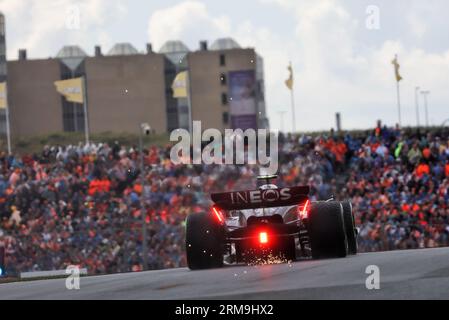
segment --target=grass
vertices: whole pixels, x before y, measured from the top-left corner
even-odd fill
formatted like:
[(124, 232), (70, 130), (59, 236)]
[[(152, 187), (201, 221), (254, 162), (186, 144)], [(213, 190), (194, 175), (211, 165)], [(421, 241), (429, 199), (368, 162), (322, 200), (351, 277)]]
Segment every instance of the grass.
[[(41, 152), (46, 145), (50, 146), (65, 145), (77, 145), (84, 142), (85, 138), (83, 133), (55, 133), (50, 135), (21, 138), (15, 141), (14, 140), (12, 146), (14, 154), (29, 154)], [(117, 140), (122, 145), (129, 147), (138, 145), (139, 141), (139, 137), (137, 134), (104, 132), (104, 133), (91, 135), (90, 140), (95, 143), (107, 143), (111, 145)], [(162, 134), (158, 135), (154, 135), (144, 138), (144, 142), (145, 146), (163, 146), (170, 143), (168, 134)], [(6, 151), (7, 147), (5, 139), (2, 137), (0, 140), (0, 151)]]
[[(49, 135), (23, 138), (13, 141), (13, 150), (14, 154), (25, 154), (40, 153), (46, 145), (52, 146), (61, 145), (75, 145), (85, 141), (84, 133), (55, 133)], [(105, 133), (91, 135), (91, 141), (97, 143), (105, 143), (112, 144), (116, 141), (127, 147), (138, 146), (139, 138), (138, 134), (105, 132)], [(145, 137), (144, 141), (145, 147), (154, 146), (164, 146), (171, 143), (169, 140), (169, 134), (161, 134)], [(361, 137), (365, 136), (367, 132), (372, 132), (373, 129), (355, 130), (343, 131), (341, 135), (348, 133), (355, 137)], [(449, 128), (433, 127), (426, 129), (421, 127), (421, 133), (428, 132), (437, 133), (448, 130)], [(305, 132), (297, 133), (296, 135), (306, 134), (315, 137), (324, 134), (329, 135), (330, 131), (317, 131), (315, 132)], [(6, 141), (4, 137), (0, 137), (0, 151), (7, 151)], [(416, 128), (402, 128), (406, 133), (416, 132)]]

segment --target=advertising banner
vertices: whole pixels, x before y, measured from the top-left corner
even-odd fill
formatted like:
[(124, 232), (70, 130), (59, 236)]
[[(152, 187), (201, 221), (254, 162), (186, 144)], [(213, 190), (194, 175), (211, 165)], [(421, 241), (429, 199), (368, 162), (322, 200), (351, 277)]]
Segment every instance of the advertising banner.
[(256, 79), (254, 70), (248, 70), (246, 71), (237, 71), (229, 73), (229, 83), (230, 105), (231, 125), (233, 129), (240, 129), (244, 130), (251, 129), (257, 129), (257, 118), (256, 95)]

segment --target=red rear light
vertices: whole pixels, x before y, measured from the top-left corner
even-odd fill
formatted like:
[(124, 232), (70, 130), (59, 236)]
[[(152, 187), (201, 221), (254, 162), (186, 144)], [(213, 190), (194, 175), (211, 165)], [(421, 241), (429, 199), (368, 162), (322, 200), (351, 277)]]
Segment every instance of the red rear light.
[(224, 223), (224, 217), (221, 211), (216, 207), (212, 207), (212, 210), (214, 215), (219, 223), (222, 224)]
[(268, 234), (265, 232), (261, 232), (259, 235), (259, 240), (260, 244), (267, 244), (268, 242)]
[(301, 220), (307, 219), (308, 217), (308, 213), (310, 202), (311, 201), (307, 200), (302, 210), (300, 209), (298, 209), (299, 213), (299, 216)]

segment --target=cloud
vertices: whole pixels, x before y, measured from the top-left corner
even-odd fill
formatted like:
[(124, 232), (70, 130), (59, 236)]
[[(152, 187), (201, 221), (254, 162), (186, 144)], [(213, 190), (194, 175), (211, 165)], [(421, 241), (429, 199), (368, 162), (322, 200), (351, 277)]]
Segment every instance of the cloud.
[(63, 45), (72, 44), (77, 44), (83, 47), (90, 52), (97, 40), (94, 36), (86, 36), (86, 32), (93, 34), (105, 41), (109, 38), (102, 29), (109, 22), (121, 18), (126, 12), (126, 8), (121, 0), (50, 0), (28, 1), (0, 0), (0, 6), (7, 18), (7, 42), (9, 59), (16, 56), (18, 48), (27, 48), (30, 57), (48, 57), (50, 53), (54, 56)]
[(181, 40), (191, 45), (195, 42), (199, 41), (198, 37), (205, 38), (218, 38), (228, 35), (230, 31), (230, 20), (225, 16), (212, 17), (208, 12), (205, 4), (198, 1), (185, 1), (168, 8), (155, 11), (151, 16), (149, 20), (148, 33), (150, 40), (156, 48), (160, 48), (167, 40)]
[[(232, 37), (244, 47), (254, 47), (264, 59), (267, 107), (273, 128), (278, 129), (280, 124), (278, 110), (290, 111), (290, 96), (284, 82), (288, 75), (286, 67), (291, 60), (295, 71), (295, 90), (297, 105), (297, 122), (302, 130), (327, 129), (334, 125), (334, 112), (341, 112), (345, 128), (365, 128), (373, 125), (377, 119), (381, 118), (391, 125), (397, 121), (396, 98), (396, 88), (391, 61), (394, 55), (398, 54), (404, 80), (401, 85), (404, 124), (415, 124), (414, 89), (417, 85), (432, 91), (430, 98), (432, 117), (437, 124), (441, 119), (449, 118), (447, 106), (449, 94), (446, 88), (449, 78), (449, 47), (442, 39), (448, 38), (445, 13), (449, 8), (447, 0), (434, 0), (432, 6), (417, 0), (394, 2), (383, 0), (377, 1), (381, 11), (381, 30), (371, 32), (365, 28), (366, 5), (373, 4), (368, 0), (318, 0), (310, 1), (288, 0), (252, 0), (248, 7), (257, 9), (246, 15), (241, 12), (233, 13), (240, 0), (231, 0), (224, 6), (216, 1), (184, 0), (169, 6), (164, 3), (148, 5), (144, 0), (125, 1), (115, 0), (46, 0), (32, 1), (0, 0), (0, 7), (7, 15), (7, 35), (9, 59), (16, 58), (18, 48), (27, 48), (31, 57), (47, 57), (55, 54), (64, 44), (79, 44), (88, 52), (92, 52), (94, 45), (111, 46), (118, 36), (134, 39), (136, 31), (122, 28), (123, 34), (114, 33), (114, 22), (124, 18), (128, 10), (148, 10), (147, 36), (157, 50), (168, 40), (182, 40), (193, 50), (197, 48), (200, 40), (212, 41), (221, 37)], [(67, 29), (67, 9), (75, 5), (80, 8), (80, 29)], [(127, 21), (128, 28), (135, 26), (134, 21)], [(276, 20), (285, 18), (288, 23)], [(134, 19), (134, 14), (128, 19)]]
[[(155, 12), (151, 18), (149, 30), (151, 40), (159, 45), (170, 39), (189, 39), (193, 35), (197, 42), (199, 34), (203, 38), (214, 39), (220, 35), (234, 37), (243, 47), (254, 47), (265, 61), (266, 98), (269, 116), (272, 120), (273, 128), (278, 128), (279, 123), (277, 113), (281, 110), (290, 110), (290, 95), (284, 84), (287, 74), (287, 64), (292, 61), (296, 70), (297, 121), (301, 123), (303, 129), (320, 129), (329, 128), (333, 123), (333, 113), (341, 108), (348, 108), (352, 101), (348, 101), (351, 94), (365, 95), (363, 103), (367, 104), (379, 95), (364, 88), (356, 88), (358, 83), (373, 80), (365, 78), (370, 62), (367, 57), (353, 55), (353, 37), (358, 24), (342, 6), (336, 6), (334, 1), (329, 0), (304, 2), (280, 1), (275, 2), (284, 7), (289, 14), (293, 14), (297, 22), (296, 27), (291, 33), (278, 34), (268, 25), (256, 24), (249, 19), (232, 24), (230, 18), (213, 16), (204, 4), (194, 1), (189, 1)], [(391, 68), (388, 64), (394, 52), (388, 57), (373, 56), (378, 60), (385, 59), (383, 64), (387, 67), (391, 78)], [(202, 31), (192, 32), (195, 26), (200, 27)], [(217, 23), (217, 21), (227, 21), (226, 25)], [(355, 119), (354, 124), (360, 123), (359, 119)]]
[[(366, 43), (356, 35), (365, 27), (364, 21), (352, 14), (345, 2), (333, 0), (300, 1), (286, 0), (265, 0), (261, 2), (279, 6), (295, 16), (296, 26), (294, 38), (288, 40), (296, 44), (291, 50), (295, 53), (293, 58), (296, 74), (296, 88), (299, 113), (298, 122), (302, 123), (305, 130), (326, 129), (334, 125), (334, 112), (342, 112), (344, 124), (349, 128), (365, 128), (374, 124), (376, 119), (382, 119), (392, 126), (397, 120), (395, 82), (393, 76), (392, 59), (397, 52), (400, 58), (401, 71), (405, 81), (401, 82), (403, 124), (415, 124), (414, 99), (414, 88), (418, 85), (434, 90), (433, 102), (435, 107), (433, 111), (435, 122), (440, 117), (449, 116), (446, 110), (449, 95), (443, 87), (449, 79), (449, 50), (438, 53), (431, 53), (414, 45), (406, 45), (403, 41), (389, 38), (389, 32), (381, 31), (384, 39), (377, 45), (366, 48)], [(420, 19), (412, 6), (405, 14), (413, 19), (407, 19), (403, 22), (408, 25), (412, 22), (415, 26), (413, 30), (418, 37), (424, 34), (426, 26), (425, 20)], [(287, 101), (281, 91), (268, 88), (271, 101)], [(265, 74), (274, 73), (281, 74), (284, 70), (268, 69)]]
[[(370, 36), (365, 26), (366, 7), (358, 14), (354, 14), (347, 2), (335, 0), (298, 1), (293, 0), (260, 0), (259, 5), (281, 8), (284, 14), (294, 18), (295, 26), (293, 30), (278, 30), (272, 21), (259, 22), (249, 16), (246, 20), (235, 22), (231, 16), (214, 15), (206, 5), (197, 1), (185, 1), (155, 12), (149, 22), (149, 39), (158, 46), (171, 39), (180, 39), (193, 46), (200, 38), (212, 40), (221, 36), (231, 36), (244, 47), (255, 47), (265, 60), (266, 97), (269, 114), (273, 128), (278, 129), (280, 124), (278, 110), (290, 111), (290, 96), (284, 84), (287, 74), (286, 66), (290, 60), (294, 63), (296, 80), (297, 122), (303, 130), (327, 129), (334, 126), (334, 114), (341, 111), (346, 128), (364, 128), (374, 125), (377, 119), (382, 119), (390, 125), (397, 123), (396, 88), (391, 61), (395, 54), (399, 54), (404, 80), (401, 84), (403, 124), (414, 124), (414, 87), (419, 84), (436, 91), (433, 97), (435, 120), (445, 115), (445, 103), (449, 98), (443, 86), (448, 80), (448, 52), (430, 53), (414, 45), (406, 44), (403, 37), (393, 37), (388, 30), (373, 31), (381, 40), (371, 44), (359, 35)], [(403, 28), (407, 30), (412, 23), (415, 38), (423, 35), (428, 24), (418, 13), (420, 6), (407, 6), (404, 15)]]
[(413, 13), (408, 14), (407, 19), (411, 31), (416, 37), (421, 38), (426, 34), (427, 30), (426, 24), (423, 22), (415, 12), (411, 12)]
[[(212, 41), (221, 37), (232, 37), (244, 47), (254, 47), (263, 56), (266, 72), (266, 87), (268, 88), (267, 97), (270, 97), (270, 92), (278, 90), (284, 89), (284, 81), (287, 77), (287, 65), (289, 58), (288, 51), (292, 52), (294, 47), (291, 42), (286, 42), (268, 28), (255, 25), (248, 19), (235, 24), (231, 23), (232, 19), (226, 15), (213, 16), (206, 6), (206, 5), (197, 1), (184, 1), (174, 6), (161, 9), (153, 13), (150, 17), (148, 31), (150, 40), (158, 49), (166, 40), (181, 40), (194, 49), (198, 41), (202, 39)], [(268, 104), (273, 101), (268, 100)], [(272, 103), (274, 106), (279, 104)]]

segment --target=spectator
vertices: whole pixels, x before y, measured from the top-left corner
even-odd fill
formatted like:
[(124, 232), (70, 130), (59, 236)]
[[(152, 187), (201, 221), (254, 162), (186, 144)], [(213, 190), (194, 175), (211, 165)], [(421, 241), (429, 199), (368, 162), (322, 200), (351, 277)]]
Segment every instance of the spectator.
[[(5, 242), (8, 272), (62, 269), (71, 264), (78, 264), (88, 269), (91, 274), (138, 271), (143, 269), (141, 226), (142, 217), (146, 221), (148, 234), (148, 259), (151, 270), (185, 266), (184, 241), (184, 222), (187, 214), (209, 210), (209, 193), (217, 191), (252, 188), (259, 168), (250, 165), (234, 166), (201, 165), (193, 166), (174, 165), (169, 159), (170, 147), (154, 147), (144, 151), (145, 167), (143, 174), (145, 187), (139, 179), (139, 150), (132, 148), (127, 149), (116, 142), (111, 147), (107, 144), (47, 147), (39, 154), (8, 156), (4, 153), (0, 154), (0, 242)], [(281, 136), (279, 148), (280, 174), (279, 185), (310, 185), (312, 200), (325, 200), (334, 195), (338, 200), (350, 199), (353, 204), (357, 224), (360, 229), (359, 243), (361, 251), (387, 250), (449, 246), (449, 133), (445, 131), (425, 136), (379, 125), (376, 130), (361, 134), (347, 134), (342, 139), (335, 133), (328, 136)]]

